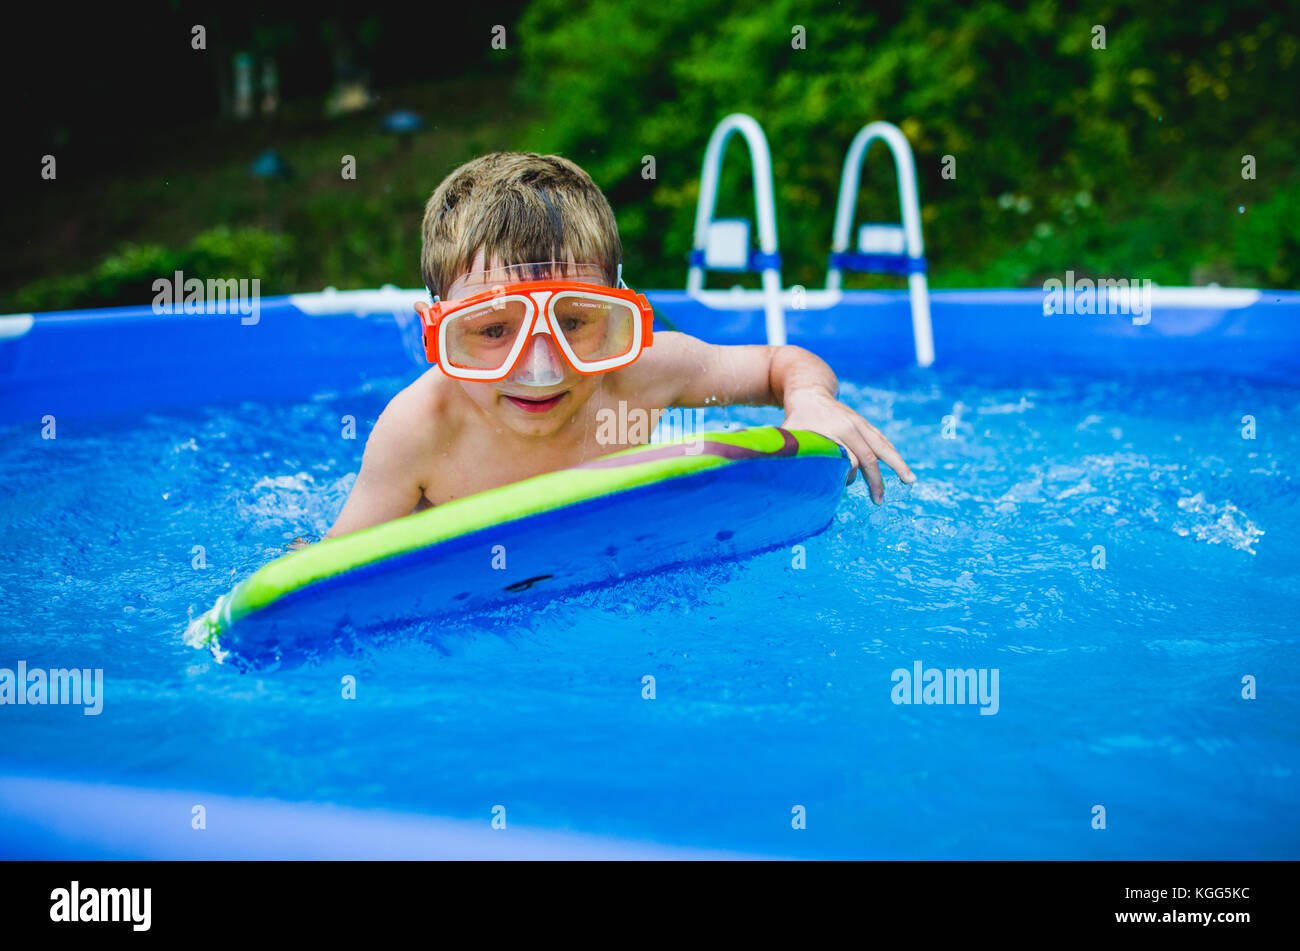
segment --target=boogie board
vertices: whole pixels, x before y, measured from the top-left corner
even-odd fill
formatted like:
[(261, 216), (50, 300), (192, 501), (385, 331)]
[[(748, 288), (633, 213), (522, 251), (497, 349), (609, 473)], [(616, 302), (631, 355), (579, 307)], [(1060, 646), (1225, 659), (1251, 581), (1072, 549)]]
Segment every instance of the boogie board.
[(494, 607), (511, 600), (552, 595), (678, 565), (732, 559), (796, 542), (827, 527), (843, 494), (850, 463), (836, 442), (811, 432), (761, 427), (746, 430), (700, 434), (672, 442), (640, 446), (470, 496), (282, 556), (239, 583), (189, 626), (185, 640), (223, 659), (229, 654), (257, 665), (312, 654), (359, 632)]

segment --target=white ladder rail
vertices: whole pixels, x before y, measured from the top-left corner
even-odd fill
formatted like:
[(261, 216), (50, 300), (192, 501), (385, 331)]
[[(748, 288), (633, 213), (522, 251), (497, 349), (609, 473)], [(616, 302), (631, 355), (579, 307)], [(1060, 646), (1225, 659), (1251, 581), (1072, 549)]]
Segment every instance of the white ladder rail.
[[(892, 123), (877, 121), (864, 126), (854, 138), (846, 156), (843, 168), (826, 287), (827, 291), (840, 291), (842, 284), (842, 268), (849, 267), (855, 270), (907, 274), (916, 360), (919, 366), (930, 367), (935, 357), (930, 313), (927, 272), (913, 154), (905, 135)], [(871, 248), (868, 242), (878, 239), (888, 229), (863, 226), (858, 253), (848, 252), (860, 183), (861, 169), (870, 146), (877, 138), (888, 144), (896, 167), (902, 222), (904, 254), (897, 253), (897, 249)]]
[[(688, 294), (699, 295), (703, 290), (706, 270), (761, 271), (766, 334), (769, 345), (782, 345), (786, 343), (785, 315), (781, 300), (782, 286), (770, 149), (765, 134), (757, 121), (745, 114), (733, 113), (720, 121), (710, 136), (704, 159), (687, 284)], [(754, 182), (755, 209), (759, 238), (759, 254), (751, 253), (748, 244), (748, 221), (743, 232), (733, 229), (727, 234), (732, 246), (727, 251), (738, 252), (738, 242), (743, 238), (743, 260), (731, 254), (731, 262), (724, 266), (709, 266), (722, 240), (722, 233), (715, 229), (715, 212), (723, 158), (728, 140), (737, 132), (742, 135), (750, 151)]]

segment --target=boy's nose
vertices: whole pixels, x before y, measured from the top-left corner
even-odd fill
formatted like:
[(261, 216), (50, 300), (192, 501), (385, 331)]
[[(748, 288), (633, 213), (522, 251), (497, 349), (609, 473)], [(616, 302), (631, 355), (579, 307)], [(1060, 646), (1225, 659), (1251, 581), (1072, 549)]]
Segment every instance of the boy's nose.
[(555, 345), (548, 333), (539, 333), (533, 335), (525, 347), (525, 351), (515, 370), (508, 379), (512, 382), (523, 385), (540, 387), (557, 385), (564, 379), (564, 369), (559, 356), (555, 351)]

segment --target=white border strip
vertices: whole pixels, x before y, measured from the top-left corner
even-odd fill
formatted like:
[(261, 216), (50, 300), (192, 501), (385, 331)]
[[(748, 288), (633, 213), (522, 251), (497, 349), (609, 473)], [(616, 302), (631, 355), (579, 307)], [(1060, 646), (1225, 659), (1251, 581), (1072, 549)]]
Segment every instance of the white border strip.
[[(1152, 305), (1163, 308), (1217, 310), (1242, 309), (1257, 303), (1263, 294), (1259, 289), (1206, 287), (1166, 287), (1152, 285), (1151, 290)], [(702, 290), (687, 295), (712, 309), (728, 311), (761, 310), (767, 298), (762, 290), (735, 287), (729, 290)], [(842, 304), (845, 293), (859, 293), (827, 290), (787, 290), (782, 291), (781, 304), (788, 310), (823, 310)], [(1034, 288), (988, 288), (984, 289), (948, 289), (929, 292), (940, 300), (948, 293), (968, 294), (1018, 292), (1034, 292)], [(1125, 302), (1134, 291), (1107, 288), (1107, 296), (1119, 303)], [(881, 293), (899, 293), (892, 289)]]
[(310, 316), (342, 314), (353, 314), (390, 313), (412, 311), (417, 300), (432, 304), (431, 296), (426, 288), (403, 289), (390, 284), (378, 289), (340, 291), (330, 286), (322, 292), (290, 295), (288, 302)]
[[(1197, 309), (1238, 309), (1250, 306), (1259, 300), (1262, 291), (1256, 289), (1207, 287), (1188, 287), (1151, 285), (1151, 302), (1153, 307)], [(1121, 302), (1127, 302), (1134, 296), (1141, 293), (1141, 288), (1133, 286), (1138, 282), (1132, 282), (1129, 289), (1107, 288), (1111, 297)]]
[[(729, 290), (702, 290), (688, 293), (689, 297), (715, 310), (763, 310), (769, 299), (768, 293), (763, 290), (736, 287)], [(843, 295), (841, 291), (790, 289), (784, 289), (778, 299), (783, 310), (820, 310), (832, 308), (841, 302)]]
[(28, 333), (34, 324), (34, 317), (31, 313), (0, 316), (0, 340), (18, 338)]

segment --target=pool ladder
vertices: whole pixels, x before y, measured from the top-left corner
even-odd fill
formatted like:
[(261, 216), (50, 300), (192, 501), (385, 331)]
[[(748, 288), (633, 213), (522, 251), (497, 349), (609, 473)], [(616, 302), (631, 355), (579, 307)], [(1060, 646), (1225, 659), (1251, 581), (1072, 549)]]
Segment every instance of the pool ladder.
[[(770, 344), (783, 345), (786, 341), (785, 316), (781, 301), (782, 286), (770, 152), (766, 136), (757, 121), (745, 114), (735, 113), (723, 119), (714, 129), (706, 146), (686, 290), (694, 296), (703, 290), (705, 270), (745, 273), (761, 272), (767, 339)], [(759, 250), (751, 249), (749, 219), (714, 219), (722, 162), (727, 142), (738, 131), (749, 147), (754, 180), (755, 208), (759, 234)]]
[[(915, 355), (918, 366), (931, 366), (934, 356), (927, 274), (913, 154), (904, 134), (892, 123), (877, 121), (862, 128), (854, 138), (844, 161), (825, 291), (838, 298), (844, 271), (900, 274), (908, 277)], [(748, 115), (737, 113), (725, 117), (712, 132), (705, 153), (687, 283), (688, 294), (702, 296), (706, 270), (762, 274), (762, 295), (768, 344), (779, 345), (787, 342), (770, 151), (765, 134), (758, 122)], [(879, 138), (889, 146), (896, 167), (902, 223), (866, 223), (859, 228), (857, 251), (848, 250), (863, 164), (871, 144)], [(749, 219), (718, 219), (714, 217), (725, 146), (732, 135), (740, 132), (751, 152), (759, 248), (751, 248)]]

